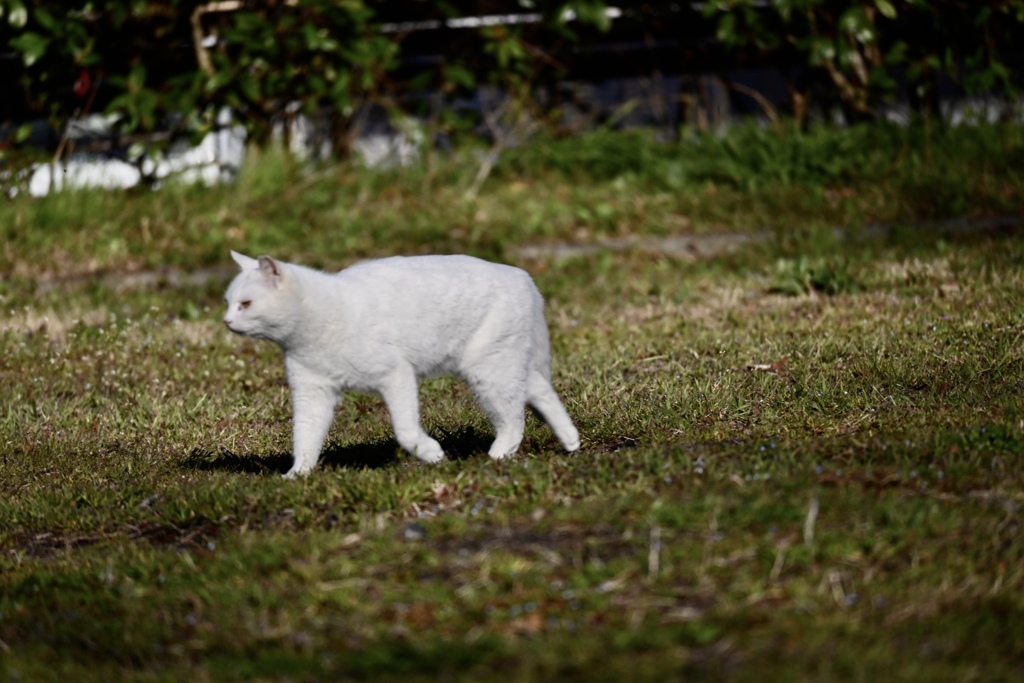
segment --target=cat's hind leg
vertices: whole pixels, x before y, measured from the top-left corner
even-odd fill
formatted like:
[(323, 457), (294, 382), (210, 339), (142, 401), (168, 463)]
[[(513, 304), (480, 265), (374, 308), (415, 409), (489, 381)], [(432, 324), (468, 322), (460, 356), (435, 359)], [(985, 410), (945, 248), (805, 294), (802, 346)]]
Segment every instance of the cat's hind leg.
[(578, 431), (572, 422), (562, 402), (548, 379), (540, 372), (535, 370), (530, 373), (527, 385), (528, 402), (551, 428), (567, 452), (576, 451), (580, 446), (580, 439)]
[(419, 409), (418, 384), (414, 370), (410, 367), (401, 367), (392, 373), (381, 388), (380, 393), (389, 411), (396, 438), (402, 448), (422, 461), (429, 463), (436, 463), (444, 458), (444, 453), (439, 443), (428, 435), (421, 427)]
[(514, 365), (499, 364), (492, 364), (488, 369), (480, 369), (467, 373), (466, 380), (480, 405), (490, 420), (496, 432), (495, 439), (488, 452), (489, 456), (494, 459), (501, 459), (514, 455), (520, 446), (524, 432), (526, 399), (525, 382), (509, 371)]

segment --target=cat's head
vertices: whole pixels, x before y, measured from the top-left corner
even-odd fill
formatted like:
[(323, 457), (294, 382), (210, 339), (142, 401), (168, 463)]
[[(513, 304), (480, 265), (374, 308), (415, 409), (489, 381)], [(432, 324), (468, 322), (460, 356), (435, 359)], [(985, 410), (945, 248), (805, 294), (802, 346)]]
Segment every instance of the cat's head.
[(241, 270), (228, 287), (224, 298), (228, 307), (222, 321), (231, 332), (284, 343), (295, 324), (296, 311), (294, 306), (293, 277), (289, 272), (287, 264), (267, 256), (261, 256), (257, 259), (232, 251), (231, 255)]

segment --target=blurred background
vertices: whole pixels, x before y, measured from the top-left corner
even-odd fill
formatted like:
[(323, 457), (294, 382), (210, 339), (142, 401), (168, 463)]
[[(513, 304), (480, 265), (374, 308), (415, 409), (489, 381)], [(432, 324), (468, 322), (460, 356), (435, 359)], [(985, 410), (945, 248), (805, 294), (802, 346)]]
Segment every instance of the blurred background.
[(918, 119), (947, 124), (1019, 120), (1024, 36), (1024, 0), (961, 3), (953, 0), (728, 0), (721, 2), (463, 1), (364, 2), (360, 0), (140, 0), (135, 2), (6, 0), (0, 6), (0, 174), (7, 193), (44, 194), (64, 184), (120, 186), (152, 184), (177, 173), (212, 183), (235, 176), (248, 148), (279, 140), (301, 157), (323, 160), (357, 155), (370, 165), (408, 164), (425, 152), (481, 143), (494, 158), (538, 135), (565, 137), (596, 130), (643, 127), (665, 143), (750, 120), (805, 129), (818, 123), (842, 126), (881, 119), (906, 124)]

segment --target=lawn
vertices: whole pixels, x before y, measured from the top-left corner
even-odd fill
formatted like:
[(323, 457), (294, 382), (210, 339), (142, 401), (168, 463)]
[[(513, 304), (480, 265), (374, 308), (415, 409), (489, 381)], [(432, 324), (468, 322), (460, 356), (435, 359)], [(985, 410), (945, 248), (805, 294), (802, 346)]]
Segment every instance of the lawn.
[[(258, 154), (234, 185), (123, 194), (75, 193), (0, 205), (0, 397), (0, 675), (5, 680), (673, 680), (1015, 680), (1024, 668), (1024, 467), (1024, 202), (1024, 135), (1016, 127), (928, 132), (815, 132), (821, 139), (742, 132), (687, 153), (609, 134), (575, 144), (555, 140), (508, 156), (474, 197), (465, 193), (477, 171), (471, 153), (405, 170), (368, 173), (349, 163), (309, 169), (274, 153)], [(220, 322), (223, 291), (234, 271), (228, 248), (336, 269), (367, 257), (396, 253), (468, 252), (529, 269), (549, 304), (554, 382), (583, 436), (582, 450), (567, 456), (544, 425), (531, 416), (518, 458), (496, 463), (485, 456), (491, 429), (462, 384), (447, 378), (422, 387), (424, 425), (450, 455), (441, 465), (424, 465), (398, 449), (379, 398), (352, 394), (340, 405), (320, 466), (307, 478), (289, 482), (290, 409), (279, 350), (228, 334)], [(715, 250), (664, 250), (665, 240), (722, 236)], [(854, 149), (856, 164), (818, 162)]]

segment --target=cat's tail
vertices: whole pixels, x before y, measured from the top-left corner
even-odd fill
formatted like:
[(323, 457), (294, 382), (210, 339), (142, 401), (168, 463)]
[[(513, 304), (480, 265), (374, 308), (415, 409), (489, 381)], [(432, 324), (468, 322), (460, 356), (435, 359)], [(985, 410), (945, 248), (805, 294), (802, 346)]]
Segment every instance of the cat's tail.
[(528, 402), (540, 416), (551, 428), (555, 435), (566, 450), (572, 452), (580, 448), (580, 439), (579, 434), (563, 404), (549, 380), (534, 371), (528, 381)]
[(579, 434), (555, 389), (551, 383), (551, 359), (549, 330), (544, 316), (544, 304), (540, 294), (535, 289), (534, 294), (535, 299), (533, 329), (534, 335), (532, 364), (527, 386), (528, 402), (551, 428), (560, 442), (567, 451), (572, 452), (581, 447)]
[(550, 381), (551, 373), (550, 366), (551, 362), (550, 339), (549, 331), (544, 313), (544, 302), (540, 293), (533, 286), (532, 297), (532, 307), (533, 353), (531, 365), (531, 369), (539, 374), (545, 379)]

